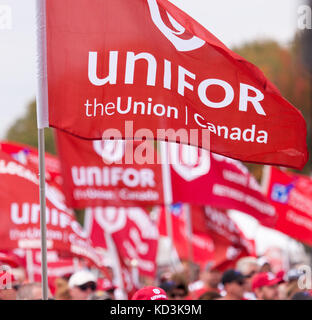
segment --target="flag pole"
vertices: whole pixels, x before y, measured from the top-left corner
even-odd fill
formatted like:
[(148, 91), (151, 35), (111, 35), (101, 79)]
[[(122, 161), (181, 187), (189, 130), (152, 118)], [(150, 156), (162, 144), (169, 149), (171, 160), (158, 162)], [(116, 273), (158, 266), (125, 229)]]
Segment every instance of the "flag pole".
[(164, 195), (166, 222), (167, 234), (170, 240), (170, 245), (169, 249), (170, 255), (170, 262), (172, 266), (172, 267), (175, 271), (175, 269), (174, 263), (171, 255), (173, 251), (173, 238), (172, 219), (171, 215), (170, 204), (171, 206), (173, 201), (172, 198), (172, 191), (171, 178), (169, 162), (167, 142), (163, 141), (160, 141), (161, 160), (162, 166), (163, 193)]
[(44, 136), (44, 128), (40, 128), (42, 129), (38, 129), (38, 138), (39, 160), (39, 180), (40, 202), (40, 219), (41, 241), (41, 257), (42, 279), (42, 290), (43, 300), (48, 300), (48, 288), (47, 265), (47, 255), (46, 222), (46, 208), (45, 185), (45, 159), (44, 155), (45, 151)]
[(39, 187), (40, 209), (40, 220), (41, 242), (41, 253), (42, 285), (42, 296), (43, 300), (48, 300), (48, 288), (47, 265), (47, 250), (46, 227), (46, 203), (45, 190), (46, 186), (45, 181), (45, 151), (44, 128), (48, 126), (48, 100), (47, 77), (47, 66), (46, 43), (46, 4), (45, 0), (36, 0), (36, 7), (37, 31), (37, 92), (36, 97), (37, 115), (38, 137), (39, 168)]

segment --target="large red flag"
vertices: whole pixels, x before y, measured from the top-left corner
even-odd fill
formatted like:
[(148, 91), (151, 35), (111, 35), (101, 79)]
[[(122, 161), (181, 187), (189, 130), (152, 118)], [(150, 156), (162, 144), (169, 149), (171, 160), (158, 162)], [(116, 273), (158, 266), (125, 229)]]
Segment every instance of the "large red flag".
[(312, 179), (308, 177), (287, 172), (285, 172), (273, 167), (269, 167), (265, 174), (266, 182), (266, 193), (278, 213), (278, 218), (274, 228), (292, 237), (309, 245), (312, 245)]
[(88, 209), (87, 226), (86, 228), (90, 234), (90, 237), (96, 247), (100, 247), (107, 249), (105, 233), (109, 233), (113, 240), (117, 251), (124, 265), (131, 268), (132, 264), (138, 268), (140, 274), (154, 278), (156, 271), (156, 258), (158, 243), (158, 230), (157, 226), (151, 219), (149, 215), (144, 209), (137, 207), (128, 208), (118, 207), (105, 207), (107, 208), (98, 207)]
[(138, 205), (149, 206), (163, 203), (163, 195), (161, 166), (157, 164), (157, 154), (152, 143), (148, 141), (139, 143), (130, 141), (124, 141), (120, 140), (116, 141), (109, 140), (103, 141), (87, 141), (62, 132), (56, 132), (58, 154), (60, 158), (63, 180), (63, 187), (67, 205), (73, 208), (81, 208), (112, 205), (133, 206)]
[(250, 174), (248, 170), (241, 162), (212, 153), (205, 150), (180, 144), (169, 143), (169, 152), (171, 163), (171, 173), (173, 202), (185, 202), (197, 205), (208, 205), (225, 209), (235, 209), (246, 213), (256, 218), (261, 224), (273, 227), (277, 218), (275, 209), (268, 199), (263, 195), (259, 185), (254, 177)]
[[(34, 172), (38, 173), (39, 161), (38, 150), (31, 146), (9, 141), (0, 141), (0, 150), (11, 155), (15, 160), (21, 163), (30, 167)], [(58, 158), (46, 152), (45, 157), (46, 170), (45, 172), (46, 176), (46, 180), (49, 184), (54, 186), (59, 189), (61, 189), (62, 181), (60, 163)]]
[[(208, 148), (208, 138), (202, 138), (202, 130), (207, 129), (211, 137), (211, 150), (216, 153), (245, 161), (276, 164), (298, 168), (302, 168), (307, 160), (306, 135), (306, 124), (300, 112), (284, 99), (274, 85), (267, 80), (259, 69), (230, 50), (207, 30), (167, 0), (47, 0), (41, 16), (46, 16), (46, 32), (42, 36), (47, 40), (41, 43), (42, 78), (47, 79), (46, 88), (42, 90), (43, 106), (39, 111), (39, 127), (51, 126), (88, 139), (101, 139), (104, 129), (118, 129), (122, 138), (131, 138), (147, 134), (136, 131), (143, 128), (149, 129), (148, 137), (162, 140), (176, 141), (177, 129), (200, 129), (198, 141), (190, 141), (190, 137), (181, 136), (179, 141)], [(104, 139), (112, 135), (112, 131), (104, 133)], [(172, 128), (176, 133), (165, 131)]]
[[(30, 168), (19, 163), (14, 160), (6, 153), (0, 152), (0, 213), (1, 217), (0, 232), (0, 250), (12, 250), (17, 248), (28, 249), (40, 249), (41, 245), (40, 236), (40, 211), (39, 198), (38, 177)], [(95, 252), (90, 239), (89, 239), (71, 211), (56, 197), (54, 192), (51, 192), (49, 185), (47, 185), (46, 196), (47, 232), (47, 248), (51, 250), (55, 250), (68, 255), (85, 257), (101, 268), (102, 262), (101, 257)]]

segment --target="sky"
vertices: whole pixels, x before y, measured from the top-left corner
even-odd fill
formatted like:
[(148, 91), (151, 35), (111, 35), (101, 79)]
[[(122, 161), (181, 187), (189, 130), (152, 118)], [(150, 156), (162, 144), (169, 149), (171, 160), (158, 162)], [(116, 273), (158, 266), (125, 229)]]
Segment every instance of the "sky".
[[(0, 0), (0, 140), (4, 137), (9, 126), (26, 112), (27, 105), (35, 98), (36, 82), (36, 53), (35, 0)], [(285, 45), (290, 42), (297, 30), (298, 7), (302, 4), (302, 0), (198, 0), (169, 0), (186, 12), (210, 31), (229, 47), (238, 46), (250, 41), (261, 39), (274, 39)], [(261, 238), (259, 251), (263, 251), (268, 243), (265, 239), (277, 239), (286, 246), (288, 245), (287, 238), (278, 236), (272, 231), (258, 228), (258, 233)], [(4, 8), (8, 8), (11, 13), (11, 25), (8, 29), (3, 21), (4, 13)], [(237, 221), (244, 225), (248, 224), (247, 218), (238, 218)]]

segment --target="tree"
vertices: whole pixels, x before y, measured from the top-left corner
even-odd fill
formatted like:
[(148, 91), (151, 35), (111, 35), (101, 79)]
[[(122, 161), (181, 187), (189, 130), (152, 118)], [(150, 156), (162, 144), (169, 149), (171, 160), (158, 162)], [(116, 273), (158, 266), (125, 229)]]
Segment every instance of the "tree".
[[(6, 135), (6, 140), (13, 141), (29, 145), (38, 148), (38, 138), (36, 110), (36, 104), (37, 103), (33, 102), (28, 105), (26, 114), (22, 117), (17, 120), (9, 129)], [(56, 154), (55, 141), (54, 143), (53, 129), (47, 128), (49, 129), (45, 129), (45, 147), (46, 151), (52, 154)]]
[[(302, 43), (300, 40), (301, 34), (298, 34), (289, 46), (283, 47), (274, 41), (255, 41), (233, 49), (237, 53), (260, 68), (268, 79), (277, 87), (285, 98), (297, 108), (301, 111), (307, 123), (308, 133), (307, 137), (310, 137), (312, 132), (312, 123), (310, 99), (311, 95), (311, 88), (309, 78), (309, 74), (302, 60)], [(261, 166), (257, 165), (246, 164), (253, 172), (258, 179), (261, 174)], [(304, 173), (310, 173), (312, 169), (311, 161), (304, 168)], [(310, 154), (312, 150), (312, 145), (309, 139), (307, 141)]]

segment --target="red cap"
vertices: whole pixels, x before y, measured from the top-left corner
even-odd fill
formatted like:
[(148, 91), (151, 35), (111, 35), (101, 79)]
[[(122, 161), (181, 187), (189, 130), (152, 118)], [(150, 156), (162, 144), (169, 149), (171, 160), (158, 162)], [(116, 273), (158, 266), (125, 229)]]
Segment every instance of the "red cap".
[(282, 278), (283, 280), (286, 273), (285, 270), (281, 270), (276, 273), (276, 277), (282, 280)]
[(264, 286), (273, 286), (282, 282), (282, 278), (275, 276), (273, 273), (269, 272), (262, 272), (264, 273), (259, 273), (254, 276), (252, 280), (252, 289), (253, 291), (258, 288), (260, 288)]
[(168, 300), (166, 293), (164, 290), (158, 287), (148, 286), (150, 287), (145, 287), (139, 290), (133, 295), (132, 300), (154, 300), (152, 301), (159, 300)]
[(113, 285), (112, 281), (106, 278), (99, 278), (97, 282), (97, 286), (98, 290), (106, 291), (113, 290), (117, 288), (115, 285)]

